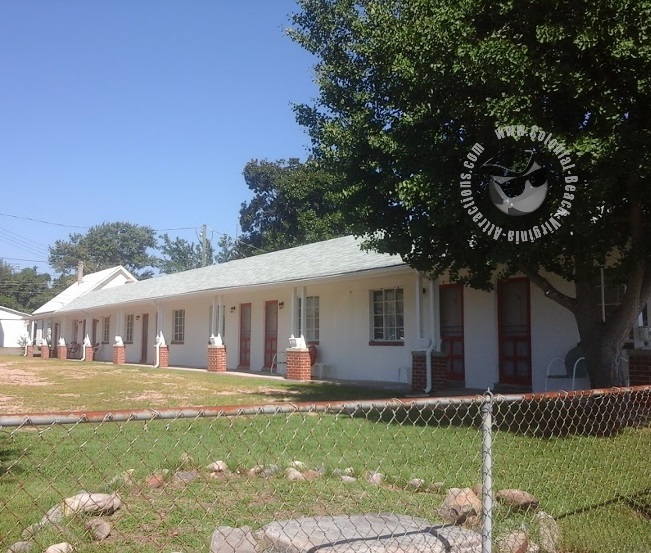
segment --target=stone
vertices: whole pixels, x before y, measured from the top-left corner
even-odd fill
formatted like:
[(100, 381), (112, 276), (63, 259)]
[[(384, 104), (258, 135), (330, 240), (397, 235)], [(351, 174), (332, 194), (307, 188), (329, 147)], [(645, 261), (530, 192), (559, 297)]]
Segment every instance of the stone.
[(20, 541), (15, 543), (8, 548), (7, 553), (29, 553), (32, 549), (33, 545), (32, 542), (26, 541)]
[(291, 481), (306, 481), (305, 477), (301, 472), (294, 468), (290, 468), (292, 467), (286, 469), (285, 474), (286, 478)]
[(290, 463), (290, 467), (292, 467), (298, 470), (302, 471), (306, 469), (307, 468), (306, 464), (300, 461), (295, 460)]
[(87, 531), (88, 531), (95, 541), (99, 541), (103, 540), (109, 536), (112, 530), (112, 525), (107, 521), (98, 517), (94, 517), (86, 521), (85, 525), (84, 525)]
[(264, 472), (265, 467), (262, 465), (256, 465), (247, 471), (247, 475), (250, 476), (255, 476), (260, 474)]
[(44, 553), (74, 553), (74, 548), (69, 542), (63, 542), (58, 544), (52, 545), (45, 549)]
[(505, 489), (497, 491), (496, 495), (496, 499), (502, 503), (511, 507), (522, 510), (536, 510), (539, 505), (538, 499), (531, 494), (525, 491), (517, 489)]
[(428, 488), (428, 489), (434, 492), (442, 492), (445, 488), (445, 483), (443, 482), (433, 482)]
[(368, 515), (308, 517), (290, 520), (273, 522), (263, 527), (254, 534), (259, 542), (258, 551), (280, 551), (296, 553), (305, 553), (317, 551), (321, 553), (348, 553), (352, 551), (360, 553), (421, 553), (425, 550), (429, 553), (481, 553), (481, 536), (473, 531), (457, 527), (434, 526), (427, 520), (408, 516), (385, 514), (366, 514)]
[(247, 526), (239, 528), (235, 528), (224, 526), (220, 526), (213, 532), (210, 546), (209, 553), (256, 553), (256, 549), (257, 541), (251, 532), (251, 529)]
[(412, 478), (408, 483), (409, 486), (416, 489), (420, 489), (424, 486), (425, 482), (424, 479), (418, 478)]
[(482, 512), (482, 503), (473, 491), (469, 488), (450, 488), (444, 500), (439, 509), (440, 516), (445, 520), (454, 524), (462, 524), (470, 518), (476, 519), (480, 517)]
[(63, 500), (63, 514), (66, 516), (83, 513), (90, 514), (104, 514), (109, 515), (118, 510), (121, 506), (121, 500), (116, 493), (110, 494), (84, 492)]
[(316, 470), (307, 470), (303, 472), (303, 477), (304, 477), (306, 481), (311, 482), (315, 481), (317, 479), (322, 476), (322, 473)]
[(528, 553), (529, 549), (529, 540), (526, 532), (520, 530), (513, 531), (501, 537), (497, 541), (497, 553)]
[(534, 516), (534, 522), (537, 524), (538, 528), (540, 547), (545, 553), (556, 553), (560, 543), (560, 529), (558, 524), (552, 516), (543, 511), (539, 511)]
[(207, 469), (211, 472), (222, 472), (226, 473), (231, 471), (230, 470), (228, 466), (224, 461), (219, 460), (213, 462), (207, 466)]
[(262, 476), (266, 478), (269, 478), (275, 475), (279, 472), (281, 471), (281, 469), (280, 465), (274, 464), (272, 465), (266, 466), (262, 472)]
[(381, 473), (376, 471), (372, 471), (367, 474), (367, 481), (372, 484), (376, 486), (380, 486), (384, 481), (385, 476)]
[(344, 469), (335, 468), (333, 472), (334, 474), (339, 476), (343, 475), (348, 476), (353, 476), (354, 474), (354, 470), (352, 467), (348, 467)]
[(150, 475), (146, 480), (145, 483), (147, 487), (155, 489), (159, 488), (163, 486), (165, 482), (165, 477), (159, 473)]
[(340, 478), (341, 481), (345, 483), (352, 483), (357, 481), (357, 478), (351, 476), (345, 475), (341, 475)]
[(113, 486), (119, 483), (123, 483), (129, 485), (133, 484), (132, 474), (136, 471), (133, 469), (129, 469), (121, 474), (114, 477), (109, 481), (108, 485), (112, 487)]
[(174, 476), (174, 480), (179, 483), (188, 484), (198, 478), (199, 474), (195, 471), (177, 471)]

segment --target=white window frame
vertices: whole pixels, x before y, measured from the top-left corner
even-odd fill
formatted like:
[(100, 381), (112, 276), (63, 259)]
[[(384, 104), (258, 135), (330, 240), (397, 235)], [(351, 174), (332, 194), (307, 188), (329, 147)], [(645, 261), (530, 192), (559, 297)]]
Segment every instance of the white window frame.
[(106, 317), (102, 317), (102, 344), (106, 344), (110, 343), (110, 316)]
[(399, 345), (404, 344), (404, 291), (401, 287), (374, 290), (371, 290), (369, 296), (370, 310), (370, 344), (385, 343)]
[(305, 296), (305, 320), (306, 318), (305, 330), (303, 330), (302, 317), (302, 298), (298, 297), (298, 336), (303, 335), (306, 341), (312, 343), (318, 343), (320, 339), (320, 301), (319, 296)]
[(72, 342), (77, 342), (78, 338), (79, 328), (79, 323), (77, 319), (76, 319), (72, 321)]
[(125, 317), (125, 338), (124, 342), (127, 343), (132, 344), (134, 340), (134, 314), (127, 314)]
[(184, 344), (185, 330), (185, 309), (177, 309), (173, 311), (172, 317), (173, 321), (173, 336), (172, 343), (180, 344)]

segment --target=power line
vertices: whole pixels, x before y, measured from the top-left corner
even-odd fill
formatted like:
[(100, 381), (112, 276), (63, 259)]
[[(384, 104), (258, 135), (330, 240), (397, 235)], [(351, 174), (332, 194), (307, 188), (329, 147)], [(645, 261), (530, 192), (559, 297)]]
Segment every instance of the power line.
[(83, 226), (69, 225), (38, 219), (10, 214), (0, 212), (0, 216), (4, 216), (14, 218), (14, 219), (25, 220), (56, 226), (68, 228), (84, 229), (88, 229), (90, 227)]

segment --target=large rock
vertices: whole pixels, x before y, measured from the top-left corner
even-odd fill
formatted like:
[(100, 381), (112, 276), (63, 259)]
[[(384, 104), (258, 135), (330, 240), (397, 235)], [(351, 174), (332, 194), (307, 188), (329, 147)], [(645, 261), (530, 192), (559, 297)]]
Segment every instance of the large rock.
[(498, 553), (528, 553), (529, 549), (529, 540), (526, 532), (519, 530), (515, 530), (498, 539), (497, 544), (497, 549)]
[(71, 544), (66, 542), (61, 543), (52, 545), (45, 549), (44, 553), (73, 553), (75, 550)]
[(15, 543), (8, 548), (7, 553), (31, 553), (33, 545), (32, 542), (26, 541), (20, 541)]
[(482, 502), (473, 491), (471, 488), (450, 488), (444, 500), (439, 509), (440, 516), (445, 520), (454, 524), (462, 524), (468, 520), (473, 521), (477, 520), (481, 517), (482, 511)]
[(274, 522), (263, 527), (254, 534), (259, 542), (259, 550), (271, 550), (275, 553), (305, 553), (317, 551), (320, 553), (421, 553), (425, 550), (429, 553), (481, 553), (481, 537), (478, 533), (458, 527), (435, 527), (427, 520), (407, 516), (393, 515), (370, 515), (310, 517)]
[(502, 503), (511, 507), (522, 510), (536, 510), (539, 505), (539, 500), (531, 494), (525, 491), (517, 489), (505, 489), (497, 491), (496, 495), (496, 499)]
[(234, 528), (225, 526), (221, 526), (216, 529), (212, 535), (209, 553), (256, 553), (256, 547), (257, 541), (251, 532), (250, 528), (247, 526), (239, 528)]
[(99, 515), (104, 514), (109, 515), (118, 510), (121, 506), (121, 499), (116, 493), (110, 494), (82, 492), (71, 497), (64, 499), (62, 507), (64, 516), (69, 516), (82, 513)]
[(552, 516), (543, 511), (538, 511), (534, 517), (534, 520), (538, 525), (540, 549), (546, 553), (556, 553), (560, 543), (560, 529), (558, 524)]
[(86, 521), (85, 525), (84, 525), (86, 529), (90, 534), (95, 541), (101, 541), (107, 538), (110, 534), (112, 530), (112, 526), (111, 523), (99, 517), (94, 517)]

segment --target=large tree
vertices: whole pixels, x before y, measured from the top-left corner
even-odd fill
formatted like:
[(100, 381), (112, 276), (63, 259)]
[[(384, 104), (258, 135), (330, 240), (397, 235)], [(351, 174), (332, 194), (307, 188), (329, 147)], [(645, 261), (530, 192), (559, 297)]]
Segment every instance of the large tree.
[(75, 233), (69, 235), (69, 241), (57, 240), (54, 245), (49, 247), (49, 263), (57, 271), (65, 275), (73, 274), (77, 269), (78, 262), (83, 261), (87, 270), (94, 272), (122, 264), (139, 279), (152, 277), (153, 273), (151, 267), (155, 266), (156, 261), (150, 252), (157, 247), (155, 231), (149, 227), (123, 222), (104, 223), (91, 227), (85, 234)]
[[(301, 11), (293, 16), (292, 38), (317, 57), (316, 78), (320, 93), (314, 105), (297, 106), (297, 118), (311, 133), (315, 157), (331, 172), (340, 174), (342, 208), (353, 231), (369, 238), (370, 247), (402, 255), (412, 266), (435, 276), (448, 270), (454, 278), (478, 288), (490, 289), (496, 277), (524, 273), (552, 299), (574, 314), (593, 387), (622, 384), (621, 351), (634, 320), (651, 294), (651, 187), (647, 184), (651, 155), (651, 7), (641, 0), (518, 1), (512, 2), (437, 0), (298, 0)], [(551, 217), (567, 206), (560, 228), (525, 244), (496, 239), (479, 229), (459, 191), (467, 177), (474, 145), (496, 140), (495, 127), (518, 124), (547, 130), (567, 151), (576, 172), (549, 169), (550, 189), (542, 212)], [(607, 266), (608, 280), (626, 285), (620, 306), (603, 321), (600, 303), (600, 280), (602, 267)], [(516, 218), (499, 212), (480, 194), (486, 190), (475, 184), (484, 203), (481, 209), (503, 228), (530, 228), (542, 211)], [(553, 274), (575, 283), (575, 293), (566, 293), (549, 282)], [(543, 154), (540, 143), (532, 149)]]
[(253, 193), (253, 198), (247, 203), (243, 203), (240, 212), (240, 223), (243, 233), (237, 241), (236, 246), (240, 256), (249, 256), (296, 246), (340, 236), (347, 232), (333, 192), (332, 175), (324, 171), (311, 161), (303, 163), (293, 158), (288, 160), (269, 161), (265, 160), (251, 160), (245, 167), (243, 173), (246, 184)]
[(9, 308), (25, 312), (30, 312), (37, 308), (56, 295), (57, 291), (51, 287), (51, 276), (46, 273), (39, 273), (36, 268), (25, 268), (19, 271), (0, 259), (0, 305)]
[[(210, 265), (213, 263), (214, 253), (211, 242), (207, 239), (201, 243), (194, 243), (182, 238), (177, 237), (173, 241), (167, 233), (160, 236), (162, 243), (159, 248), (164, 257), (158, 258), (155, 265), (160, 268), (161, 272), (166, 274), (178, 272), (201, 267), (205, 265)], [(203, 244), (205, 244), (205, 253), (203, 250)]]

